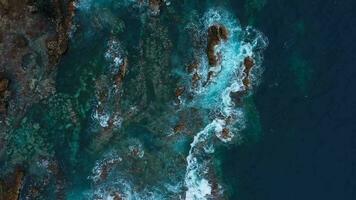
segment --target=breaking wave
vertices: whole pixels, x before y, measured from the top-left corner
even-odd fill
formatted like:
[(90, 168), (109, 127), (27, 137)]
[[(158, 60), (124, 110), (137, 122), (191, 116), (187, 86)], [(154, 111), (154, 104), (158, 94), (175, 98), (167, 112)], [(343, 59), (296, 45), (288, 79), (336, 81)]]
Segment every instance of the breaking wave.
[[(232, 141), (234, 134), (244, 128), (244, 112), (243, 107), (238, 107), (231, 99), (231, 93), (242, 92), (248, 91), (243, 82), (244, 77), (247, 76), (244, 70), (244, 59), (253, 57), (255, 64), (249, 78), (252, 86), (258, 84), (258, 79), (262, 71), (260, 65), (262, 61), (261, 51), (267, 46), (267, 39), (258, 31), (250, 27), (243, 29), (232, 15), (226, 11), (219, 9), (212, 9), (206, 12), (202, 20), (202, 24), (203, 30), (199, 30), (199, 34), (206, 37), (209, 27), (216, 25), (222, 25), (229, 31), (229, 38), (215, 47), (216, 54), (220, 56), (220, 63), (213, 67), (209, 66), (208, 58), (204, 53), (205, 49), (201, 49), (197, 73), (200, 78), (197, 87), (191, 87), (195, 97), (187, 106), (205, 110), (209, 115), (209, 122), (204, 129), (196, 134), (192, 143), (187, 160), (187, 165), (185, 179), (185, 185), (187, 189), (185, 195), (185, 199), (194, 200), (204, 200), (214, 196), (213, 187), (214, 183), (209, 178), (209, 173), (210, 161), (209, 154), (214, 152), (210, 142), (215, 134), (222, 142), (228, 142)], [(206, 82), (212, 72), (214, 75), (211, 81)]]

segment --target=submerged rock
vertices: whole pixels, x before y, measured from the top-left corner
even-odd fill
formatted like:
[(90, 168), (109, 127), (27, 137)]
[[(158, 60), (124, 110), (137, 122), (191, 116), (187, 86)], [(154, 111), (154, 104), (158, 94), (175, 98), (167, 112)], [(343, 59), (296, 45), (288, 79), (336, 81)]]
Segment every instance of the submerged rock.
[[(68, 42), (69, 32), (74, 14), (74, 7), (73, 0), (56, 0), (52, 1), (34, 0), (18, 0), (14, 1), (4, 0), (0, 0), (0, 72), (4, 72), (10, 77), (13, 86), (11, 91), (13, 97), (11, 101), (7, 98), (9, 90), (1, 91), (0, 98), (0, 114), (7, 113), (6, 118), (13, 122), (14, 124), (18, 123), (31, 105), (47, 97), (55, 91), (54, 87), (56, 70), (55, 66), (66, 51), (68, 47)], [(8, 85), (8, 81), (2, 81), (2, 90)], [(1, 124), (0, 129), (6, 131), (5, 127)], [(11, 124), (6, 125), (11, 127)]]
[(3, 92), (7, 90), (8, 88), (9, 80), (5, 78), (0, 78), (0, 92)]
[(16, 169), (14, 173), (8, 175), (5, 180), (0, 180), (0, 199), (5, 200), (18, 200), (23, 183), (23, 179), (25, 174), (21, 169)]
[(10, 82), (7, 78), (3, 77), (4, 76), (0, 74), (0, 117), (2, 117), (6, 116), (7, 112), (8, 103), (10, 95), (9, 86), (9, 82)]
[(119, 87), (121, 84), (123, 80), (124, 79), (127, 72), (128, 65), (128, 61), (127, 58), (125, 58), (119, 68), (119, 70), (114, 76), (114, 82), (116, 87)]
[(149, 0), (149, 6), (151, 10), (151, 12), (155, 15), (159, 14), (161, 5), (162, 5), (163, 1), (164, 0)]

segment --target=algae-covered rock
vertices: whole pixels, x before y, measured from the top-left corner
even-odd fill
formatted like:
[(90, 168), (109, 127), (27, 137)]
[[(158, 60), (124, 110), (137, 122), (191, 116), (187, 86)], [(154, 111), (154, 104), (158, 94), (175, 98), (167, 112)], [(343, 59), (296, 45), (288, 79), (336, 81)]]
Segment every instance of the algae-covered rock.
[(7, 175), (6, 179), (0, 179), (0, 199), (3, 200), (18, 200), (20, 195), (21, 187), (22, 189), (24, 176), (25, 175), (24, 171), (20, 169), (16, 169), (15, 171)]

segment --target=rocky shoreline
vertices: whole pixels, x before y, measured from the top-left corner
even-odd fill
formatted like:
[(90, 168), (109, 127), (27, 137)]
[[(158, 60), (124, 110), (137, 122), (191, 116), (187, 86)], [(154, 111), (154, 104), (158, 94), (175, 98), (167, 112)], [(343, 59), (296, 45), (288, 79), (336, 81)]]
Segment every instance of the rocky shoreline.
[[(5, 142), (8, 135), (12, 133), (13, 128), (18, 126), (30, 106), (55, 93), (55, 78), (57, 71), (57, 65), (60, 61), (61, 57), (65, 54), (68, 48), (69, 36), (75, 9), (75, 5), (73, 0), (53, 0), (49, 1), (39, 0), (0, 0), (0, 158), (4, 157)], [(22, 171), (19, 173), (16, 171), (11, 174), (21, 174), (13, 177), (16, 181), (13, 189), (9, 188), (8, 180), (0, 180), (0, 188), (6, 190), (2, 190), (1, 199), (19, 199), (18, 194), (21, 187), (21, 183), (26, 172)]]
[(6, 84), (6, 90), (11, 96), (4, 99), (3, 94), (0, 102), (1, 114), (0, 126), (2, 130), (7, 130), (6, 127), (21, 119), (27, 108), (31, 105), (45, 98), (54, 93), (54, 79), (56, 72), (56, 66), (60, 60), (61, 56), (67, 51), (69, 38), (69, 34), (74, 14), (74, 2), (70, 0), (55, 0), (51, 1), (33, 0), (18, 0), (14, 1), (6, 0), (0, 0), (0, 70), (2, 83)]

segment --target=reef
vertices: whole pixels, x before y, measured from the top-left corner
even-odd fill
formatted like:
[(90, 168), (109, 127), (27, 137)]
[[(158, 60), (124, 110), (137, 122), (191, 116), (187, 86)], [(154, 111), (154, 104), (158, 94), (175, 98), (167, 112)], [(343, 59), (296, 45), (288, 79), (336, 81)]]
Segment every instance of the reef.
[(5, 118), (7, 113), (8, 101), (10, 97), (9, 84), (10, 81), (4, 76), (6, 75), (0, 74), (0, 116), (3, 118)]
[[(6, 148), (8, 148), (11, 138), (23, 139), (15, 128), (21, 126), (21, 122), (26, 114), (33, 105), (47, 98), (55, 93), (55, 80), (57, 72), (57, 66), (63, 54), (67, 51), (69, 43), (69, 36), (71, 29), (75, 9), (73, 0), (53, 0), (49, 1), (39, 0), (1, 0), (0, 3), (0, 139), (1, 143), (0, 148), (0, 153), (1, 163), (6, 157)], [(26, 174), (26, 169), (9, 172), (3, 171), (2, 176), (10, 177), (2, 183), (1, 199), (19, 199), (19, 191), (22, 186), (22, 182)], [(21, 156), (27, 156), (14, 153), (16, 159), (21, 160)], [(30, 154), (31, 150), (21, 149), (26, 153)], [(37, 129), (31, 133), (36, 138)], [(41, 140), (35, 140), (34, 143), (41, 143)], [(18, 146), (14, 148), (22, 148)]]
[[(61, 57), (66, 51), (68, 47), (69, 33), (74, 13), (74, 1), (60, 0), (47, 1), (39, 0), (20, 0), (16, 1), (2, 0), (0, 3), (0, 36), (0, 74), (7, 77), (2, 77), (2, 87), (7, 87), (6, 90), (2, 91), (1, 106), (2, 113), (7, 113), (7, 119), (1, 119), (1, 130), (6, 130), (5, 120), (16, 124), (31, 105), (45, 98), (54, 93), (54, 80), (56, 72), (56, 67)], [(7, 85), (10, 79), (12, 84)]]
[(234, 16), (226, 10), (216, 8), (203, 10), (194, 2), (179, 4), (175, 1), (165, 0), (110, 0), (106, 1), (84, 0), (76, 2), (69, 0), (18, 0), (14, 1), (0, 0), (0, 57), (0, 190), (2, 199), (93, 199), (97, 200), (110, 199), (120, 200), (173, 199), (201, 200), (212, 199), (228, 199), (218, 164), (214, 161), (216, 149), (240, 142), (247, 119), (244, 97), (252, 94), (260, 74), (262, 52), (266, 45), (261, 34), (248, 28), (241, 27)]
[(149, 0), (149, 6), (151, 10), (152, 13), (157, 15), (158, 13), (159, 15), (161, 5), (163, 4), (163, 0)]

